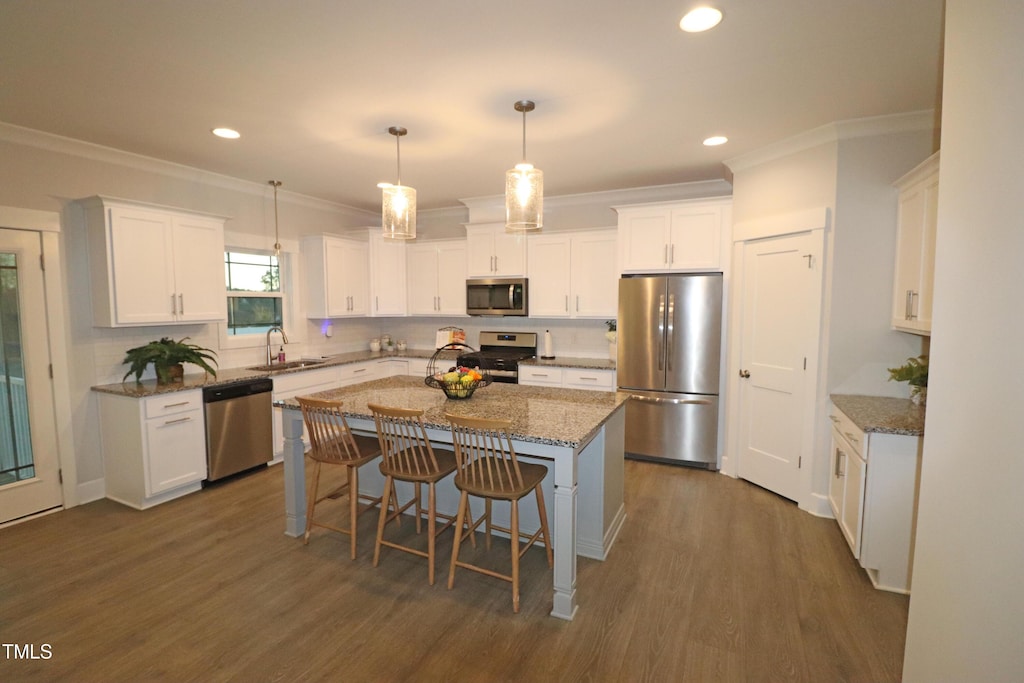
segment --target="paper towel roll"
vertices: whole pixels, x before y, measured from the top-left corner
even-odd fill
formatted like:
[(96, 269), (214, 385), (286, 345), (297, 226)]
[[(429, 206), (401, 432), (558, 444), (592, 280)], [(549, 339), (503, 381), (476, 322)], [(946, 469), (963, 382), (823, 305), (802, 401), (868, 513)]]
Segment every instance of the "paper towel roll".
[(544, 336), (544, 344), (542, 358), (554, 358), (552, 341), (552, 337), (550, 331), (546, 330)]

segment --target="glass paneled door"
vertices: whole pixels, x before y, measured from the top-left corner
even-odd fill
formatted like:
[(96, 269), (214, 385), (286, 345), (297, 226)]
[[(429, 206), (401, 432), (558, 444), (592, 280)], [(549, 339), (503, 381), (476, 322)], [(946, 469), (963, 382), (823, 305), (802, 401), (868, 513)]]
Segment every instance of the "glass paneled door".
[(31, 231), (0, 230), (0, 524), (60, 506), (62, 502), (56, 441), (56, 430), (51, 382), (49, 375), (49, 347), (45, 315), (46, 305), (39, 234)]

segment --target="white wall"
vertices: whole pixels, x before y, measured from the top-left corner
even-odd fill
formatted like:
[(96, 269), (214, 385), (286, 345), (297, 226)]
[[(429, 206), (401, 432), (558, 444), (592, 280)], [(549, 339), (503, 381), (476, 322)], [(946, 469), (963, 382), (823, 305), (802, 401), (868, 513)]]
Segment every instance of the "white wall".
[(1021, 575), (1024, 564), (1024, 419), (1024, 387), (1017, 369), (1024, 326), (1020, 313), (1024, 296), (1024, 228), (1020, 203), (1024, 184), (1024, 90), (1020, 86), (1020, 67), (1024, 62), (1024, 4), (1017, 1), (947, 0), (941, 158), (930, 377), (913, 578), (904, 667), (904, 681), (1024, 681), (1024, 592)]

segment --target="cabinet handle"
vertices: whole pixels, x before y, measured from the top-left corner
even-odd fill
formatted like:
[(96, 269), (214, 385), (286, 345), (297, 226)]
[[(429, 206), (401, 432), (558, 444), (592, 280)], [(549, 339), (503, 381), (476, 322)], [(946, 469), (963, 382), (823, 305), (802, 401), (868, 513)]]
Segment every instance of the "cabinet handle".
[(596, 377), (581, 376), (577, 379), (580, 381), (597, 381), (598, 378)]
[(659, 404), (690, 405), (711, 405), (711, 401), (704, 399), (679, 399), (651, 397), (640, 395), (630, 395), (630, 399), (642, 402)]
[(673, 244), (671, 245), (670, 246), (670, 258), (669, 263), (672, 264), (674, 263), (674, 244)]
[(375, 296), (375, 310), (379, 312), (379, 296)]
[(192, 417), (185, 417), (166, 421), (165, 420), (164, 425), (169, 425), (191, 421)]
[(179, 294), (178, 296), (179, 300), (179, 313), (180, 315), (184, 315), (185, 311), (184, 312), (183, 298), (183, 294)]
[(178, 312), (177, 311), (176, 297), (175, 294), (171, 294), (170, 296), (172, 304), (172, 315), (176, 316)]
[(353, 375), (356, 374), (364, 372), (368, 369), (365, 368), (359, 368), (361, 369), (357, 369), (353, 370)]
[(829, 415), (829, 419), (835, 424), (839, 424), (839, 418), (833, 415)]
[(569, 310), (569, 296), (565, 294), (565, 309), (567, 313)]
[(906, 290), (905, 305), (905, 320), (911, 320), (911, 306), (912, 290)]
[(576, 297), (576, 312), (578, 313), (580, 310), (580, 297), (578, 294)]
[(663, 259), (663, 263), (667, 265), (669, 263), (668, 258), (668, 247), (667, 243), (664, 247)]
[(834, 475), (836, 478), (840, 478), (844, 475), (842, 471), (842, 462), (845, 457), (845, 453), (841, 449), (837, 448), (836, 451), (836, 455), (834, 471)]
[(914, 291), (911, 291), (910, 304), (910, 313), (909, 320), (918, 320), (917, 310), (917, 306), (915, 306), (915, 303), (918, 298), (918, 292)]
[(188, 405), (189, 401), (181, 401), (183, 402), (179, 402), (170, 404), (166, 404), (162, 407), (165, 409), (182, 406), (187, 405)]
[(844, 432), (845, 436), (854, 444), (860, 445), (859, 444), (859, 440), (855, 437), (853, 433), (846, 431), (848, 432)]

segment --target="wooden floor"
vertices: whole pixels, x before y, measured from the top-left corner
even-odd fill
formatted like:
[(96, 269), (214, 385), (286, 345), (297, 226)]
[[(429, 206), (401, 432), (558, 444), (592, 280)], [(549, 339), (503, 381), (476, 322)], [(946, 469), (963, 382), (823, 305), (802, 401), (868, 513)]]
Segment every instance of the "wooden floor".
[[(317, 529), (308, 546), (283, 535), (282, 470), (274, 467), (141, 513), (104, 500), (0, 530), (0, 643), (49, 645), (50, 659), (18, 660), (0, 650), (0, 681), (732, 681), (896, 681), (900, 678), (908, 604), (906, 597), (873, 590), (847, 548), (834, 521), (816, 518), (760, 488), (713, 473), (627, 460), (627, 521), (607, 562), (579, 559), (579, 614), (572, 623), (550, 618), (551, 580), (542, 549), (530, 549), (523, 563), (522, 613), (513, 615), (508, 584), (470, 572), (459, 572), (452, 592), (444, 585), (452, 532), (443, 535), (436, 586), (428, 586), (424, 559), (385, 549), (378, 569), (371, 567), (375, 518), (362, 518), (359, 559), (349, 561), (347, 537)], [(508, 561), (505, 542), (490, 551), (495, 560)]]

